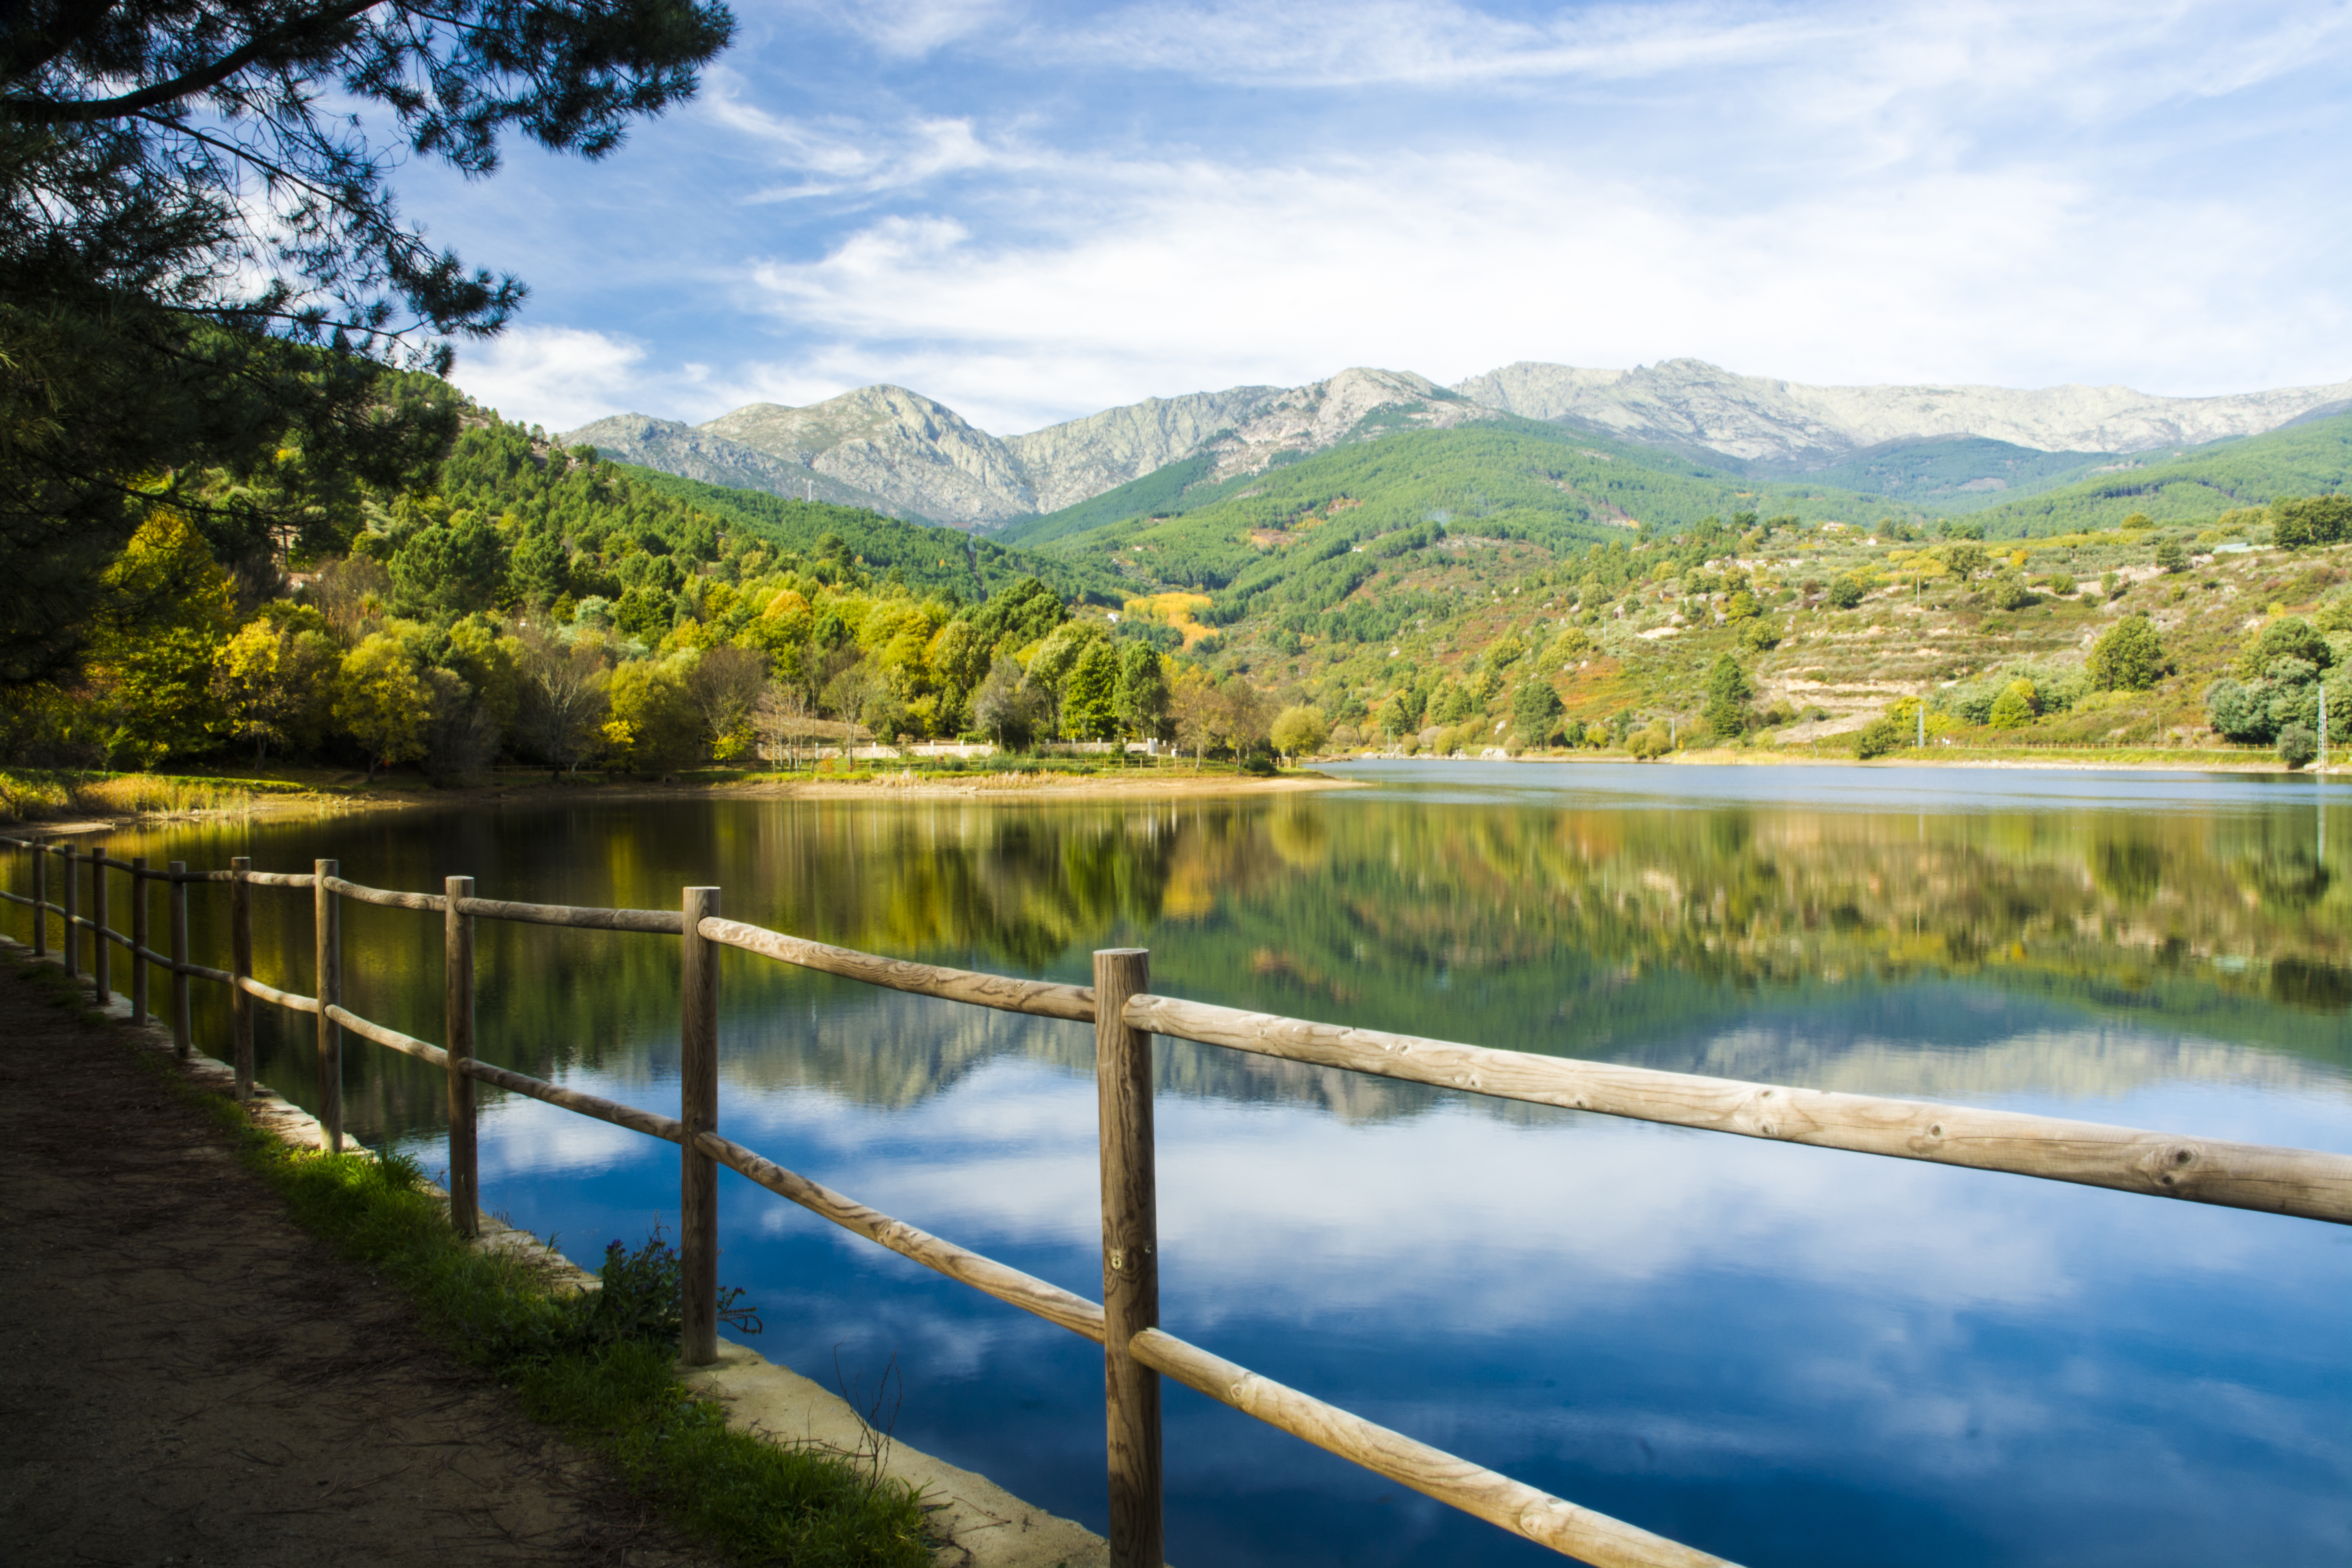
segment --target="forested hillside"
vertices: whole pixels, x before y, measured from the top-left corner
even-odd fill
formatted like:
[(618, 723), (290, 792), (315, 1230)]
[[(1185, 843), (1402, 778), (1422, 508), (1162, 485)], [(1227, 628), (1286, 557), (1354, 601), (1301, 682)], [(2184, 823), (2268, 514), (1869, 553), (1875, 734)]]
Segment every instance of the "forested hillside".
[(964, 531), (903, 521), (866, 509), (799, 501), (761, 491), (729, 489), (629, 465), (616, 466), (635, 482), (757, 534), (777, 550), (810, 552), (826, 534), (839, 538), (875, 574), (895, 578), (915, 592), (945, 594), (974, 603), (1026, 577), (1041, 577), (1066, 597), (1117, 605), (1127, 589), (1118, 574), (1088, 562), (1043, 555)]
[(1973, 514), (1992, 538), (2023, 537), (2116, 527), (2129, 515), (2143, 515), (2162, 525), (2205, 524), (2238, 509), (2264, 507), (2277, 499), (2342, 491), (2352, 487), (2352, 412), (2297, 423), (2257, 436), (2228, 440), (2174, 453), (2147, 453), (2135, 459), (2114, 459), (2117, 468), (2040, 495), (1989, 508)]
[(267, 559), (223, 558), (198, 523), (212, 498), (255, 480), (222, 473), (194, 488), (194, 511), (155, 509), (105, 579), (106, 610), (81, 667), (26, 691), (0, 731), (9, 760), (39, 764), (144, 768), (208, 757), (302, 758), (366, 768), (415, 762), (436, 777), (464, 777), (499, 760), (653, 770), (798, 754), (814, 736), (856, 728), (886, 737), (953, 736), (983, 727), (1011, 742), (1046, 728), (1089, 736), (1158, 723), (1169, 686), (1152, 627), (1070, 615), (1109, 574), (848, 508), (803, 505), (638, 474), (470, 409), (444, 451), (377, 487), (351, 491), (279, 535)]

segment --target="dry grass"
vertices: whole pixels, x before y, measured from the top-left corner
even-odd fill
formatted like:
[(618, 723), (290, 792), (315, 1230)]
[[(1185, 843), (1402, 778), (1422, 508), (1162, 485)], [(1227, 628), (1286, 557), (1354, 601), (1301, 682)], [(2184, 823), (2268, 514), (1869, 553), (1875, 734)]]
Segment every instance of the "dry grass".
[(82, 815), (179, 815), (252, 809), (266, 797), (283, 797), (306, 793), (298, 785), (258, 780), (220, 780), (162, 774), (59, 773), (37, 770), (0, 770), (0, 819), (21, 822)]

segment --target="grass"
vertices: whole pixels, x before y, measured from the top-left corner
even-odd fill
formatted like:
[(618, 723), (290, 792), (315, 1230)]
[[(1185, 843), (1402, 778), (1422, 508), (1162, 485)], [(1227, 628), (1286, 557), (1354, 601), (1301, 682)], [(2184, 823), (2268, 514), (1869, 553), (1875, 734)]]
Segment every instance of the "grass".
[(728, 1426), (723, 1406), (686, 1391), (676, 1376), (676, 1258), (656, 1237), (633, 1255), (615, 1241), (606, 1253), (604, 1290), (562, 1300), (526, 1260), (469, 1247), (451, 1231), (443, 1204), (425, 1187), (418, 1165), (405, 1155), (328, 1154), (290, 1149), (248, 1126), (235, 1107), (215, 1100), (225, 1124), (242, 1130), (242, 1156), (283, 1194), (296, 1221), (393, 1281), (415, 1300), (427, 1330), (462, 1358), (495, 1373), (519, 1393), (527, 1413), (614, 1463), (635, 1490), (654, 1500), (675, 1523), (740, 1564), (782, 1563), (800, 1568), (911, 1568), (930, 1563), (920, 1506), (909, 1489), (843, 1455), (779, 1446)]
[[(808, 1568), (926, 1568), (933, 1560), (919, 1500), (907, 1484), (881, 1477), (870, 1462), (828, 1451), (782, 1447), (728, 1426), (724, 1408), (683, 1388), (676, 1373), (677, 1257), (656, 1235), (633, 1253), (615, 1240), (605, 1253), (602, 1290), (566, 1297), (528, 1259), (472, 1247), (452, 1232), (445, 1205), (410, 1156), (293, 1150), (261, 1130), (232, 1101), (182, 1085), (231, 1140), (239, 1159), (281, 1194), (296, 1222), (408, 1294), (428, 1332), (462, 1360), (488, 1371), (518, 1394), (527, 1413), (610, 1463), (677, 1526), (732, 1563)], [(54, 966), (11, 959), (8, 966), (52, 1003), (99, 1019), (77, 985)]]
[(247, 809), (266, 795), (297, 795), (308, 793), (300, 785), (257, 779), (228, 780), (179, 775), (67, 772), (28, 769), (0, 769), (0, 820), (28, 821), (86, 814), (126, 815), (149, 813), (186, 814), (202, 811)]

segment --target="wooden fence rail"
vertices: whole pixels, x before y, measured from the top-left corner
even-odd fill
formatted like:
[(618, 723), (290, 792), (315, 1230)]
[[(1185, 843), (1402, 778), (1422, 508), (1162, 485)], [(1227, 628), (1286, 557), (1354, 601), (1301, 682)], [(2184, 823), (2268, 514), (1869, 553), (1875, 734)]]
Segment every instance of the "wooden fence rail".
[[(1091, 988), (910, 963), (820, 943), (719, 916), (719, 889), (686, 888), (678, 911), (528, 904), (476, 898), (470, 878), (449, 878), (441, 894), (380, 889), (345, 880), (330, 859), (307, 875), (257, 872), (240, 858), (226, 871), (161, 870), (26, 838), (0, 837), (31, 856), (30, 895), (0, 889), (0, 899), (32, 908), (36, 955), (47, 954), (49, 917), (61, 917), (64, 966), (77, 974), (80, 933), (94, 937), (93, 988), (102, 996), (111, 943), (131, 954), (134, 1005), (143, 1011), (148, 965), (172, 975), (174, 1043), (189, 1050), (188, 981), (201, 978), (230, 988), (237, 1096), (252, 1092), (251, 999), (316, 1017), (322, 1128), (340, 1149), (341, 1043), (344, 1032), (445, 1070), (449, 1079), (451, 1223), (470, 1235), (479, 1213), (473, 1086), (486, 1084), (678, 1145), (681, 1163), (682, 1360), (705, 1365), (716, 1358), (717, 1169), (721, 1166), (884, 1247), (1104, 1346), (1113, 1568), (1159, 1568), (1163, 1560), (1159, 1377), (1163, 1374), (1363, 1467), (1559, 1552), (1609, 1568), (1706, 1568), (1723, 1560), (1528, 1487), (1228, 1363), (1160, 1329), (1151, 1058), (1156, 1035), (1475, 1093), (1709, 1131), (2107, 1187), (2120, 1191), (2352, 1225), (2352, 1155), (2196, 1138), (2052, 1118), (1663, 1072), (1250, 1013), (1150, 994), (1146, 952), (1097, 952)], [(719, 946), (908, 993), (1096, 1026), (1105, 1300), (1097, 1303), (870, 1209), (721, 1136), (716, 1129)], [(485, 1063), (475, 1057), (473, 920), (483, 919), (678, 937), (681, 979), (681, 1114), (667, 1117)], [(443, 917), (447, 1047), (436, 1046), (361, 1016), (341, 1005), (340, 900)], [(318, 996), (301, 996), (252, 975), (250, 888), (304, 889), (312, 893)], [(215, 881), (231, 886), (231, 972), (188, 960), (186, 888)], [(146, 945), (146, 888), (161, 881), (171, 894), (169, 956)], [(107, 870), (130, 874), (135, 932), (124, 938), (108, 927)], [(79, 914), (78, 865), (94, 879), (89, 917)], [(60, 857), (65, 874), (52, 902), (47, 866)]]

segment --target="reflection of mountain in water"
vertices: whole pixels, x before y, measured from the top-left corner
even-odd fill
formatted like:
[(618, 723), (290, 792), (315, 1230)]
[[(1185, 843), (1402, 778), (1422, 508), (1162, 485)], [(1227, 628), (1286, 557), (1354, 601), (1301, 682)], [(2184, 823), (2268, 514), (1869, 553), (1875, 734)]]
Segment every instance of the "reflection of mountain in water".
[[(1089, 948), (1133, 942), (1151, 946), (1158, 988), (1219, 1003), (1481, 1043), (1790, 1081), (1939, 1093), (2210, 1070), (2221, 1058), (2128, 1054), (2093, 1069), (2074, 1059), (2084, 1040), (2200, 1037), (2352, 1068), (2352, 878), (2318, 843), (2307, 798), (2259, 808), (1876, 815), (1775, 805), (1612, 805), (1385, 795), (1165, 803), (681, 801), (155, 830), (116, 839), (114, 852), (214, 864), (239, 852), (271, 868), (331, 854), (355, 879), (417, 889), (464, 870), (489, 895), (546, 901), (672, 907), (681, 884), (719, 882), (728, 914), (856, 948), (950, 963), (1083, 979)], [(1087, 1032), (889, 997), (730, 957), (725, 1008), (730, 1053), (762, 1081), (821, 1083), (867, 1104), (905, 1105), (1006, 1052), (1082, 1068)], [(659, 1071), (675, 1053), (676, 945), (659, 939), (485, 924), (480, 1011), (485, 1054), (527, 1070)], [(413, 914), (353, 907), (345, 917), (349, 993), (372, 1017), (438, 1037), (438, 926)], [(1167, 1053), (1162, 1079), (1171, 1089), (1246, 1099), (1306, 1097), (1349, 1116), (1392, 1115), (1420, 1091), (1191, 1048)], [(355, 1049), (345, 1095), (358, 1115), (389, 1127), (434, 1125), (442, 1112), (430, 1073)], [(263, 975), (300, 989), (310, 978), (307, 900), (257, 900), (256, 937)], [(298, 1028), (266, 1068), (299, 1094), (309, 1072)], [(1988, 1079), (1986, 1048), (2036, 1037), (2060, 1041), (2039, 1069), (2021, 1044)], [(815, 1004), (818, 1026), (764, 1037), (745, 1026)], [(200, 908), (199, 962), (220, 962), (218, 918)]]
[[(1947, 984), (1926, 984), (1881, 994), (1874, 1006), (1825, 1008), (1610, 1054), (1610, 1059), (1664, 1070), (1934, 1100), (2035, 1093), (2071, 1099), (2109, 1097), (2165, 1081), (2225, 1082), (2326, 1095), (2352, 1095), (2352, 1075), (2280, 1053), (2115, 1026), (2065, 1022), (2042, 1004), (2014, 1004)], [(780, 1006), (755, 1026), (730, 1030), (722, 1068), (729, 1081), (750, 1090), (817, 1089), (865, 1106), (900, 1110), (948, 1092), (991, 1061), (1018, 1058), (1087, 1078), (1095, 1061), (1089, 1027), (830, 984), (822, 1004)], [(1450, 1097), (1437, 1089), (1180, 1041), (1160, 1041), (1155, 1075), (1160, 1092), (1237, 1101), (1314, 1105), (1349, 1122), (1378, 1121), (1417, 1113)], [(1475, 1097), (1462, 1097), (1507, 1121), (1551, 1117), (1545, 1109)]]

